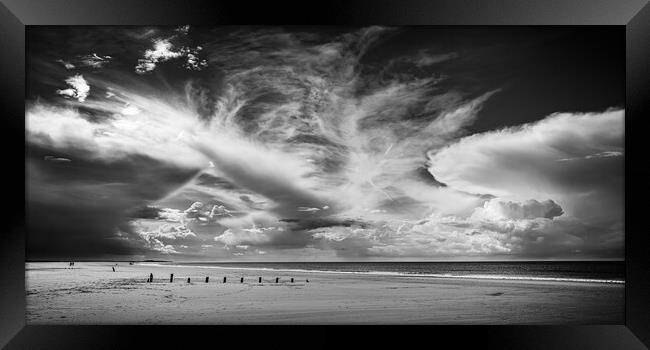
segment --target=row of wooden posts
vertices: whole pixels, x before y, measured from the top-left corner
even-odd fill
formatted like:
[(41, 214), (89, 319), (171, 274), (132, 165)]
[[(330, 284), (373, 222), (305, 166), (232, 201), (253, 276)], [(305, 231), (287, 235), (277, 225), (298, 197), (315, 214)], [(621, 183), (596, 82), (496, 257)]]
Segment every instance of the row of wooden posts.
[[(147, 278), (147, 282), (153, 282), (153, 275), (151, 272), (150, 275), (148, 279)], [(174, 278), (174, 274), (170, 274), (170, 276), (169, 283), (173, 282)], [(205, 276), (205, 283), (209, 283), (209, 276)], [(223, 283), (227, 283), (227, 277), (223, 277)], [(258, 283), (262, 283), (262, 277), (258, 277)], [(244, 279), (242, 276), (240, 279), (240, 283), (244, 283)], [(275, 279), (275, 283), (279, 283), (279, 279), (277, 276)], [(187, 278), (187, 283), (190, 283), (191, 281), (190, 277)], [(290, 279), (291, 283), (294, 283), (294, 279), (293, 277)], [(307, 278), (306, 280), (307, 284), (309, 281)]]

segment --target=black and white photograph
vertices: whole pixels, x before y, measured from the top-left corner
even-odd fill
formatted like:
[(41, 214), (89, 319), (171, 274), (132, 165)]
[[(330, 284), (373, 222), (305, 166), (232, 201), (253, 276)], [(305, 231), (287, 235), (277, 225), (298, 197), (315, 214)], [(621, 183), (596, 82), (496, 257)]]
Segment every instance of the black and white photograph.
[(625, 32), (613, 26), (245, 26), (236, 25), (98, 26), (30, 26), (26, 27), (25, 164), (25, 284), (27, 325), (304, 324), (439, 324), (502, 325), (539, 324), (584, 325), (625, 324)]

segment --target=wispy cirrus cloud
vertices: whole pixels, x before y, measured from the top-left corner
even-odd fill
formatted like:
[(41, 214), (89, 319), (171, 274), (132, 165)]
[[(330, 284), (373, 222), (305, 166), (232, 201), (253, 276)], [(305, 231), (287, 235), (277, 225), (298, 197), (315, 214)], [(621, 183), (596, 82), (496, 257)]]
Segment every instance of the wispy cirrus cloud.
[[(113, 72), (119, 65), (107, 65), (105, 73), (88, 77), (96, 93), (89, 99), (90, 84), (80, 75), (75, 76), (69, 89), (56, 92), (73, 100), (62, 106), (41, 101), (29, 105), (26, 113), (29, 144), (68, 153), (96, 164), (118, 164), (142, 157), (188, 177), (169, 179), (158, 191), (142, 196), (136, 187), (125, 186), (135, 199), (114, 209), (120, 242), (129, 242), (132, 250), (197, 257), (265, 256), (390, 257), (491, 257), (496, 256), (541, 257), (602, 255), (616, 256), (622, 243), (620, 196), (623, 122), (623, 110), (610, 110), (600, 113), (560, 113), (526, 125), (471, 135), (467, 132), (490, 101), (503, 90), (497, 86), (471, 93), (448, 82), (445, 74), (434, 74), (440, 63), (453, 64), (461, 53), (426, 49), (384, 58), (390, 69), (369, 67), (367, 54), (398, 29), (374, 26), (350, 31), (283, 30), (278, 28), (232, 28), (219, 35), (203, 35), (200, 43), (190, 40), (195, 29), (185, 27), (134, 31), (131, 37), (140, 41), (135, 72)], [(162, 62), (180, 62), (188, 76), (170, 84), (164, 71), (150, 75)], [(92, 197), (91, 186), (78, 189), (82, 196)], [(34, 181), (44, 185), (53, 180), (44, 177)], [(90, 112), (103, 114), (102, 119), (87, 117)], [(126, 196), (119, 190), (107, 196)], [(115, 188), (101, 179), (101, 187)]]

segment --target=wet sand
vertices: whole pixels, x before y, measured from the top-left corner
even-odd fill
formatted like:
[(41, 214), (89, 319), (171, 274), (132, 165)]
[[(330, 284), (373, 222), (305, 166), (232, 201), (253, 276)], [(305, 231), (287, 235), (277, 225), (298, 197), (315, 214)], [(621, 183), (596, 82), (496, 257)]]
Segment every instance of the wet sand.
[[(112, 262), (76, 262), (73, 269), (66, 262), (26, 263), (26, 319), (28, 324), (624, 324), (624, 285), (618, 284), (496, 280), (469, 280), (408, 276), (352, 274), (189, 267), (159, 266), (119, 263), (112, 272)], [(150, 272), (155, 276), (152, 283), (147, 282)], [(170, 273), (174, 273), (174, 283), (169, 283)], [(209, 283), (205, 283), (205, 276), (210, 276)], [(263, 283), (258, 283), (258, 277), (263, 277)], [(229, 279), (223, 284), (224, 275)], [(275, 277), (281, 278), (276, 285)]]

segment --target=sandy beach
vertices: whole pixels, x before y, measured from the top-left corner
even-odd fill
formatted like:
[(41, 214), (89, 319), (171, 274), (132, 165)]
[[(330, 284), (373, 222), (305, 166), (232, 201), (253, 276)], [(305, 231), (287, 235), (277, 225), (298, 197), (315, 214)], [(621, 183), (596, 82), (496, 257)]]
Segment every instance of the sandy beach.
[[(624, 323), (624, 284), (496, 280), (474, 280), (405, 276), (257, 270), (190, 266), (173, 266), (103, 262), (76, 262), (73, 269), (66, 262), (26, 263), (26, 319), (28, 324), (620, 324)], [(152, 283), (147, 282), (150, 272), (155, 277)], [(174, 283), (169, 282), (170, 273), (174, 273)], [(205, 276), (210, 276), (209, 283), (205, 283)], [(263, 277), (263, 282), (258, 284), (258, 277)]]

